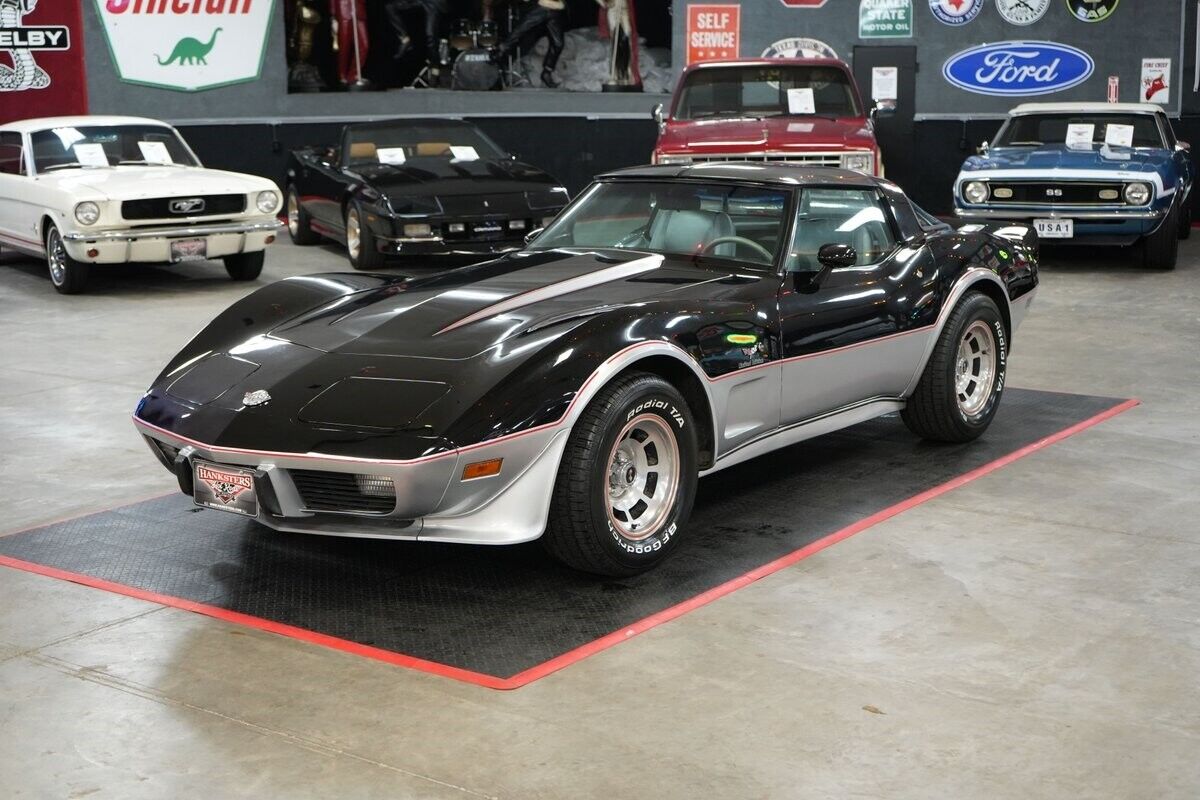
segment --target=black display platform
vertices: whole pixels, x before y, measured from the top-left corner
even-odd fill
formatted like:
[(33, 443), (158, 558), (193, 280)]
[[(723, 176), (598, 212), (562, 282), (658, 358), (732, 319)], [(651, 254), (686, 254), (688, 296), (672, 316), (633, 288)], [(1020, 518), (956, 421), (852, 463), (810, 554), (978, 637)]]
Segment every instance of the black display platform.
[(283, 534), (227, 513), (195, 508), (186, 496), (172, 495), (0, 538), (0, 563), (129, 594), (495, 688), (514, 688), (746, 584), (889, 516), (1134, 405), (1133, 401), (1009, 388), (989, 432), (973, 444), (947, 446), (920, 442), (893, 416), (806, 442), (702, 479), (695, 509), (676, 555), (651, 573), (631, 579), (600, 579), (572, 572), (547, 558), (536, 543), (513, 547), (474, 547)]

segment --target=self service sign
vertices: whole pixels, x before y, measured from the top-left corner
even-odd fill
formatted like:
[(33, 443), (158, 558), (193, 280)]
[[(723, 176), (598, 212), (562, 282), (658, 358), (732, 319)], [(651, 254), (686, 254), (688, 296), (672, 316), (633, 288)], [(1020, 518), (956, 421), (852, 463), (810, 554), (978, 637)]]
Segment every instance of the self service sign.
[(687, 64), (705, 60), (737, 58), (739, 54), (740, 22), (740, 5), (689, 4), (687, 8)]
[(122, 81), (184, 91), (197, 91), (255, 80), (259, 77), (275, 0), (95, 0), (114, 62)]

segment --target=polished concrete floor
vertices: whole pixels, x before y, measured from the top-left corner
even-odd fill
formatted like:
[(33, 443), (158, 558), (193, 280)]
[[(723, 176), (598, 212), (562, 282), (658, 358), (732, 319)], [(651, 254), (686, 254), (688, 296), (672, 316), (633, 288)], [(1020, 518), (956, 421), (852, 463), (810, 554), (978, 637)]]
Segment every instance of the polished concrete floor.
[[(1200, 246), (1194, 239), (1175, 273), (1143, 272), (1104, 252), (1049, 254), (1039, 299), (1014, 344), (1011, 385), (1142, 398), (1143, 405), (903, 514), (729, 596), (517, 691), (497, 693), (105, 592), (0, 567), (0, 796), (27, 798), (305, 797), (452, 798), (1196, 798), (1200, 792)], [(56, 296), (41, 267), (8, 253), (0, 267), (0, 533), (169, 491), (174, 481), (154, 463), (127, 419), (138, 396), (166, 359), (202, 324), (250, 287), (227, 282), (219, 265), (111, 271), (82, 296)], [(346, 266), (333, 248), (298, 249), (285, 242), (273, 248), (262, 280)]]

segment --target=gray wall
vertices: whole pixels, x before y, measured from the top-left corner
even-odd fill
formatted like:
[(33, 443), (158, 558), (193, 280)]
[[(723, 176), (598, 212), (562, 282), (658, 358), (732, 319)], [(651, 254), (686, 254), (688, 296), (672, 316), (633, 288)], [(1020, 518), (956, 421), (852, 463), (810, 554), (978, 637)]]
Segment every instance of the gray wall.
[[(973, 21), (957, 27), (943, 24), (931, 14), (928, 0), (913, 0), (914, 36), (910, 39), (858, 39), (858, 0), (829, 0), (823, 8), (789, 8), (777, 0), (713, 0), (725, 4), (741, 6), (741, 57), (757, 57), (774, 41), (796, 36), (816, 38), (833, 47), (841, 58), (850, 63), (855, 45), (916, 46), (918, 63), (916, 105), (918, 119), (1000, 115), (1020, 101), (1105, 100), (1108, 75), (1119, 75), (1122, 101), (1138, 100), (1142, 58), (1171, 58), (1175, 78), (1168, 111), (1178, 114), (1184, 89), (1191, 95), (1191, 74), (1183, 78), (1182, 32), (1186, 0), (1122, 0), (1109, 19), (1094, 24), (1075, 20), (1063, 0), (1050, 0), (1050, 8), (1037, 23), (1020, 27), (1003, 20), (992, 0), (984, 0), (984, 7)], [(1051, 41), (1076, 47), (1092, 56), (1096, 69), (1088, 80), (1073, 89), (1031, 98), (993, 97), (967, 92), (948, 83), (941, 74), (945, 60), (960, 50), (986, 43), (1021, 39)], [(681, 69), (686, 55), (685, 2), (676, 1), (673, 49), (676, 69)]]

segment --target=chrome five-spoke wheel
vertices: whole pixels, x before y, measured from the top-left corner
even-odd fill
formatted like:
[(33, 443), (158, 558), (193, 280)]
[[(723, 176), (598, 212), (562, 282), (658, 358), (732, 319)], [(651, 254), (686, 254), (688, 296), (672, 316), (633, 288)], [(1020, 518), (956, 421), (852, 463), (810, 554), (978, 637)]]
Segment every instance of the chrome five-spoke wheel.
[(289, 193), (287, 199), (287, 206), (286, 210), (289, 233), (293, 240), (299, 236), (300, 230), (300, 215), (299, 202), (294, 193)]
[(639, 541), (655, 534), (660, 528), (674, 505), (679, 483), (679, 451), (675, 435), (663, 418), (653, 414), (642, 414), (629, 421), (620, 432), (609, 458), (606, 501), (609, 519), (615, 531), (628, 540)]
[(974, 417), (982, 411), (991, 396), (996, 374), (997, 357), (995, 336), (990, 326), (984, 320), (976, 320), (967, 328), (959, 342), (955, 365), (955, 390), (960, 409), (965, 416)]
[(359, 259), (361, 250), (361, 223), (356, 209), (351, 209), (347, 214), (346, 231), (347, 249), (351, 260), (356, 263)]

